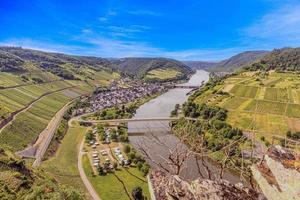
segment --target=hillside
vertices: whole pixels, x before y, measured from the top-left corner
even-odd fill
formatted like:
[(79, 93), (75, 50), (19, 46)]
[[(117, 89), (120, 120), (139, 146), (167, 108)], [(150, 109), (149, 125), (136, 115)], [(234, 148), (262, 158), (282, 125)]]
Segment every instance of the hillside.
[(227, 122), (233, 126), (241, 129), (246, 132), (255, 132), (257, 139), (261, 139), (266, 143), (271, 142), (272, 135), (276, 134), (285, 137), (287, 131), (295, 132), (300, 131), (300, 80), (299, 75), (292, 73), (282, 73), (271, 71), (267, 73), (256, 71), (251, 72), (245, 72), (230, 76), (221, 81), (216, 84), (211, 84), (203, 89), (202, 92), (195, 93), (191, 99), (198, 104), (204, 103), (210, 105), (215, 105), (223, 108), (228, 111), (228, 115)]
[(93, 79), (93, 71), (109, 70), (110, 64), (108, 60), (101, 58), (93, 57), (73, 56), (64, 54), (56, 53), (52, 53), (34, 50), (29, 49), (25, 49), (18, 47), (0, 47), (0, 71), (5, 72), (10, 72), (15, 73), (22, 72), (26, 72), (31, 71), (27, 68), (30, 66), (34, 66), (40, 70), (48, 72), (58, 76), (65, 79), (72, 80), (80, 80)]
[(218, 62), (214, 62), (198, 61), (184, 61), (182, 62), (191, 68), (194, 69), (203, 69), (208, 70), (218, 64)]
[(265, 56), (260, 60), (246, 67), (245, 68), (245, 69), (250, 70), (264, 70), (269, 71), (267, 70), (286, 71), (299, 71), (300, 69), (300, 48), (284, 48), (280, 49), (276, 49), (274, 50), (269, 54)]
[(218, 62), (208, 61), (183, 61), (183, 63), (193, 69), (202, 69), (210, 71), (219, 72), (232, 72), (246, 65), (250, 64), (255, 61), (263, 57), (268, 54), (268, 51), (247, 51), (240, 53), (229, 58)]
[[(131, 77), (138, 78), (142, 78), (150, 80), (157, 79), (155, 80), (172, 79), (184, 79), (189, 75), (193, 72), (192, 71), (189, 67), (182, 63), (178, 61), (172, 59), (162, 58), (125, 58), (121, 59), (115, 60), (113, 62), (114, 68)], [(169, 70), (173, 71), (174, 76), (165, 77), (167, 78), (158, 76), (163, 74), (167, 72)], [(153, 70), (158, 70), (163, 73), (159, 73), (158, 72)], [(153, 74), (155, 75), (156, 74), (157, 76), (153, 76)]]
[(240, 53), (218, 63), (210, 69), (213, 71), (223, 71), (232, 72), (240, 68), (245, 65), (249, 64), (263, 57), (263, 56), (267, 55), (268, 51), (247, 51)]
[(0, 199), (4, 200), (19, 199), (55, 199), (78, 200), (85, 199), (79, 192), (72, 188), (60, 184), (54, 179), (43, 172), (33, 169), (29, 166), (22, 160), (21, 160), (12, 153), (1, 148), (0, 149)]
[(42, 52), (34, 50), (10, 47), (0, 47), (0, 140), (0, 144), (14, 151), (18, 151), (23, 150), (26, 146), (35, 142), (39, 133), (43, 131), (54, 115), (69, 102), (83, 95), (92, 93), (96, 86), (108, 85), (112, 80), (116, 79), (120, 76), (108, 68), (108, 62), (104, 59), (92, 57), (71, 56), (63, 54)]

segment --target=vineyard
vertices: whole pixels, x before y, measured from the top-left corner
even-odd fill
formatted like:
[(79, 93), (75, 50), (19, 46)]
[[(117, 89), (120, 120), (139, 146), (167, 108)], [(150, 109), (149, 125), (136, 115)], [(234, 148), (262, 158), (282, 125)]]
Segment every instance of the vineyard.
[(223, 83), (218, 85), (198, 96), (194, 101), (197, 103), (205, 103), (222, 107), (228, 110), (228, 118), (227, 120), (231, 125), (236, 126), (246, 131), (258, 133), (257, 136), (259, 137), (263, 136), (269, 139), (271, 138), (271, 134), (285, 135), (287, 130), (296, 131), (300, 131), (300, 75), (293, 73), (280, 73), (271, 71), (267, 73), (251, 72), (245, 72), (225, 79)]

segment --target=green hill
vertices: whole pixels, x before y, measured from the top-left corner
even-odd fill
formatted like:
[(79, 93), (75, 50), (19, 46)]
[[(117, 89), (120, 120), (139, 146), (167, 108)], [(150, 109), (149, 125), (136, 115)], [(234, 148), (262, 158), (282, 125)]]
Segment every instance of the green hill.
[(193, 69), (202, 69), (215, 72), (233, 72), (242, 67), (246, 65), (248, 65), (258, 60), (268, 54), (268, 51), (246, 51), (241, 53), (240, 53), (233, 56), (227, 59), (218, 62), (198, 61), (186, 61), (182, 62), (184, 63)]
[(34, 50), (29, 49), (25, 49), (18, 47), (0, 47), (0, 71), (5, 72), (13, 72), (17, 73), (21, 71), (22, 72), (32, 72), (28, 67), (30, 66), (35, 68), (44, 72), (48, 72), (58, 76), (58, 77), (70, 80), (78, 80), (93, 79), (93, 73), (100, 71), (106, 70), (110, 70), (110, 63), (108, 60), (100, 58), (92, 57), (73, 56), (64, 54), (56, 53), (52, 53)]
[(270, 53), (266, 55), (261, 59), (245, 67), (246, 70), (264, 70), (269, 71), (267, 70), (286, 71), (299, 71), (300, 69), (300, 48), (283, 48), (281, 49), (276, 49), (274, 50)]
[(41, 171), (33, 169), (22, 160), (21, 160), (12, 153), (0, 147), (0, 200), (23, 199), (29, 200), (40, 199), (53, 199), (80, 200), (85, 198), (78, 191), (70, 187), (63, 185), (59, 183), (53, 178)]
[(218, 63), (209, 70), (214, 71), (219, 71), (232, 72), (244, 66), (245, 65), (252, 63), (268, 54), (268, 51), (247, 51), (240, 53)]
[[(134, 78), (150, 80), (155, 80), (160, 81), (165, 80), (169, 80), (186, 79), (193, 71), (186, 65), (178, 61), (172, 59), (162, 58), (124, 58), (112, 61), (113, 65), (116, 69), (120, 71), (124, 74)], [(172, 76), (165, 76), (166, 72), (167, 73), (171, 71)]]

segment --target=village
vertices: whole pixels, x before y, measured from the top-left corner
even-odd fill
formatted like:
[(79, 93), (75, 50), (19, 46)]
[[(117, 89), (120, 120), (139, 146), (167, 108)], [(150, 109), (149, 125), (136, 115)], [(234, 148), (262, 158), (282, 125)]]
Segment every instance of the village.
[(104, 89), (96, 91), (91, 97), (87, 99), (87, 104), (88, 106), (84, 108), (78, 109), (76, 114), (79, 115), (85, 113), (89, 113), (94, 112), (108, 108), (132, 102), (136, 101), (135, 100), (150, 96), (154, 94), (160, 93), (166, 90), (167, 89), (163, 86), (157, 84), (137, 83), (136, 84), (132, 84), (128, 87), (111, 87), (111, 89)]

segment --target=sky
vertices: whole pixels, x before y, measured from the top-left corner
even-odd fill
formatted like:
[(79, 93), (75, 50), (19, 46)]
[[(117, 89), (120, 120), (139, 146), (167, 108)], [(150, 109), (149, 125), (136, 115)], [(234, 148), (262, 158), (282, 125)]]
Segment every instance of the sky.
[(290, 47), (300, 47), (300, 0), (169, 0), (28, 0), (0, 0), (0, 45), (11, 46), (19, 46), (41, 50), (72, 54), (114, 58), (121, 57), (166, 57), (181, 60), (192, 60), (215, 61), (225, 59), (235, 54), (248, 50), (271, 50), (275, 48)]

